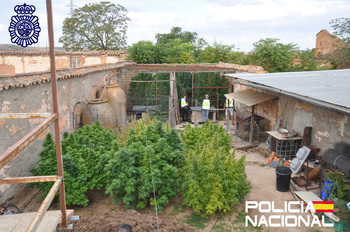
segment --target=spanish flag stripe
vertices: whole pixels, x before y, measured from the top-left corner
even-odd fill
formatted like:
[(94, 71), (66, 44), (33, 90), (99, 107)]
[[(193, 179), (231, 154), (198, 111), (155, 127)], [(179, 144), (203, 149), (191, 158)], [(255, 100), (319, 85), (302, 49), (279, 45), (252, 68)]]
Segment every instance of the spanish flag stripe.
[(314, 205), (315, 204), (334, 204), (334, 201), (312, 201)]
[(316, 212), (334, 212), (334, 202), (332, 201), (313, 201), (313, 204)]
[(315, 211), (316, 210), (330, 210), (334, 209), (334, 205), (328, 204), (314, 204)]
[(334, 212), (334, 210), (316, 210), (317, 213), (332, 212)]

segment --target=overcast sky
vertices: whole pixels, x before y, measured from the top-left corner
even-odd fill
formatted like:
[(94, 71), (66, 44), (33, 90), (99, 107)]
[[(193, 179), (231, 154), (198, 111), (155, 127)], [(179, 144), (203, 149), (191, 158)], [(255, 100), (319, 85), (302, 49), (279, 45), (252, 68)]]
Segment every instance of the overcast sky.
[[(199, 36), (204, 38), (208, 43), (219, 42), (229, 45), (233, 45), (241, 51), (249, 51), (253, 49), (253, 43), (266, 38), (278, 38), (283, 43), (296, 43), (302, 49), (315, 47), (316, 34), (323, 29), (333, 32), (329, 24), (330, 19), (342, 17), (350, 17), (350, 0), (171, 0), (111, 0), (110, 2), (124, 6), (128, 11), (128, 17), (132, 20), (128, 23), (127, 36), (127, 44), (131, 45), (141, 40), (149, 40), (155, 42), (155, 33), (168, 33), (173, 26), (179, 26), (185, 31), (197, 32)], [(44, 47), (48, 44), (46, 9), (45, 0), (0, 0), (0, 44), (11, 44), (8, 28), (11, 20), (11, 16), (17, 14), (12, 10), (15, 5), (26, 3), (34, 5), (37, 9), (34, 15), (38, 15), (41, 28), (39, 42), (35, 45)], [(63, 46), (57, 42), (62, 35), (62, 24), (65, 17), (70, 16), (69, 0), (52, 0), (53, 3), (55, 46)], [(80, 7), (87, 3), (99, 1), (79, 0), (74, 0), (74, 6)]]

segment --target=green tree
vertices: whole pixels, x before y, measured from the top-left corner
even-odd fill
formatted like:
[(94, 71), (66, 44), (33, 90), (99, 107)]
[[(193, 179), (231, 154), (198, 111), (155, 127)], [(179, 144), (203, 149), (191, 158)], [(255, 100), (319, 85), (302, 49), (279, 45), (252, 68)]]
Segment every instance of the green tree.
[(186, 43), (179, 39), (174, 39), (169, 42), (170, 43), (162, 44), (157, 44), (158, 51), (159, 51), (160, 58), (160, 63), (180, 63), (187, 64), (194, 63), (194, 55), (193, 53), (195, 49), (195, 46), (189, 43)]
[[(336, 46), (338, 47), (328, 59), (331, 63), (334, 68), (337, 68), (342, 65), (349, 66), (350, 64), (350, 18), (337, 18), (330, 21), (330, 24), (334, 31), (333, 34), (338, 37), (342, 39), (337, 42)], [(346, 44), (343, 43), (345, 42)]]
[(169, 43), (163, 44), (154, 44), (150, 41), (139, 41), (138, 43), (134, 44), (128, 48), (129, 58), (133, 61), (140, 64), (171, 63), (194, 63), (194, 54), (195, 46), (191, 44), (186, 43), (179, 39), (172, 39)]
[(127, 11), (123, 6), (114, 4), (109, 2), (101, 2), (99, 3), (93, 3), (87, 4), (80, 8), (75, 9), (73, 15), (65, 19), (63, 23), (63, 35), (59, 40), (65, 50), (82, 50), (85, 48), (89, 50), (113, 50), (122, 48), (126, 46), (126, 35), (127, 23), (130, 19), (126, 15)]
[(198, 61), (198, 56), (200, 55), (207, 43), (203, 38), (199, 38), (197, 32), (182, 31), (182, 27), (173, 27), (170, 31), (170, 33), (157, 33), (155, 37), (157, 41), (154, 45), (151, 41), (140, 41), (134, 44), (128, 48), (129, 59), (135, 62), (140, 64), (161, 63), (179, 63), (188, 64), (193, 63)]
[(336, 37), (337, 36), (347, 43), (349, 44), (350, 42), (350, 18), (335, 18), (337, 19), (333, 19), (329, 22), (334, 31), (333, 33)]
[(159, 52), (157, 52), (157, 47), (150, 41), (139, 41), (128, 48), (127, 52), (129, 53), (128, 59), (140, 64), (154, 64), (159, 63)]
[(198, 61), (201, 63), (217, 63), (221, 62), (232, 63), (241, 63), (242, 57), (243, 59), (244, 53), (242, 52), (237, 52), (233, 51), (233, 50), (235, 46), (233, 45), (223, 45), (225, 44), (215, 42), (213, 45), (210, 45), (205, 48), (198, 56)]
[(182, 28), (180, 27), (173, 27), (170, 31), (170, 33), (157, 33), (155, 37), (157, 41), (157, 44), (166, 44), (170, 43), (174, 40), (179, 40), (184, 43), (193, 44), (193, 45), (197, 43), (198, 35), (196, 32), (182, 31)]
[(301, 62), (295, 65), (294, 66), (294, 70), (297, 71), (312, 71), (320, 69), (318, 67), (319, 61), (316, 59), (315, 54), (315, 49), (307, 49), (305, 50), (301, 50), (296, 53), (298, 53), (299, 61)]
[(296, 55), (292, 53), (296, 48), (296, 44), (292, 43), (286, 44), (278, 43), (279, 39), (273, 38), (267, 38), (265, 39), (261, 39), (257, 42), (253, 44), (254, 46), (254, 53), (250, 54), (251, 61), (250, 59), (251, 64), (256, 65), (262, 66), (266, 70), (270, 72), (283, 72), (290, 71), (293, 65), (293, 60)]
[[(159, 48), (159, 51), (164, 54), (164, 50), (169, 53), (170, 52), (173, 57), (168, 56), (164, 56), (166, 60), (177, 59), (178, 61), (172, 63), (194, 63), (199, 55), (203, 49), (208, 43), (201, 37), (199, 37), (197, 32), (182, 31), (182, 27), (173, 27), (170, 31), (170, 33), (157, 33), (155, 37), (157, 41), (156, 44)], [(169, 63), (168, 61), (164, 61), (161, 63)], [(165, 45), (168, 48), (163, 49)], [(182, 51), (179, 53), (175, 53), (180, 51), (178, 50)], [(176, 56), (180, 56), (179, 58)]]

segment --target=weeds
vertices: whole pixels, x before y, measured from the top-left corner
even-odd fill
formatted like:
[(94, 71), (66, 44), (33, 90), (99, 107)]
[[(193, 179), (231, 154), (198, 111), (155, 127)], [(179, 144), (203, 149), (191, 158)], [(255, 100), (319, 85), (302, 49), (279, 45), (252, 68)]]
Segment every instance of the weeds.
[(173, 216), (178, 215), (180, 213), (182, 213), (186, 211), (182, 208), (180, 209), (178, 205), (175, 205), (172, 210), (169, 214)]
[(232, 227), (228, 224), (224, 222), (219, 222), (221, 223), (217, 223), (213, 229), (212, 231), (219, 232), (230, 232), (232, 231)]
[(196, 213), (192, 212), (190, 217), (188, 219), (187, 217), (186, 223), (190, 225), (191, 226), (201, 229), (205, 228), (205, 222), (206, 224), (209, 220), (209, 218), (206, 218)]
[(249, 223), (247, 228), (245, 225), (245, 218), (248, 214), (242, 210), (243, 211), (238, 211), (238, 214), (232, 222), (234, 232), (235, 231), (240, 231), (244, 232), (249, 231), (261, 231), (263, 230), (262, 227), (255, 227), (250, 224)]

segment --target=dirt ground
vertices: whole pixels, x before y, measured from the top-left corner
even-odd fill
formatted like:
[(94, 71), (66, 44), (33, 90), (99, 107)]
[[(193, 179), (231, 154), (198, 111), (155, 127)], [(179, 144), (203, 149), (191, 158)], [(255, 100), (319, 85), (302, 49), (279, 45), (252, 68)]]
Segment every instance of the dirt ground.
[[(198, 217), (193, 214), (192, 210), (182, 205), (182, 199), (180, 195), (177, 199), (172, 199), (168, 205), (158, 214), (159, 231), (196, 231), (203, 232), (218, 231), (222, 232), (229, 231), (272, 231), (298, 232), (335, 231), (331, 228), (329, 229), (316, 227), (312, 228), (308, 228), (304, 226), (297, 228), (273, 228), (245, 226), (245, 206), (243, 202), (235, 206), (232, 212), (227, 215), (215, 215), (206, 219)], [(155, 210), (150, 207), (140, 210), (126, 210), (123, 204), (113, 204), (113, 198), (105, 195), (103, 191), (92, 191), (87, 194), (90, 201), (88, 207), (67, 207), (75, 210), (75, 215), (80, 215), (80, 220), (74, 222), (73, 231), (93, 231), (100, 232), (117, 231), (121, 224), (129, 224), (133, 227), (133, 231), (157, 231), (157, 220)], [(251, 183), (252, 187), (251, 191), (245, 200), (248, 201), (275, 201), (277, 208), (282, 208), (284, 201), (296, 201), (290, 192), (278, 192), (276, 189), (276, 178), (275, 169), (268, 167), (265, 163), (265, 158), (260, 149), (252, 149), (245, 152), (237, 151), (235, 156), (240, 157), (246, 154), (246, 167), (247, 179)], [(23, 194), (27, 200), (31, 199), (29, 204), (21, 204), (21, 210), (25, 207), (24, 212), (36, 211), (42, 202), (40, 198), (41, 191), (33, 189), (28, 189)], [(236, 147), (248, 145), (233, 135), (232, 145)], [(257, 209), (247, 212), (253, 218), (256, 214), (259, 218), (262, 214), (257, 212)], [(49, 210), (59, 209), (55, 204)], [(270, 214), (265, 212), (264, 216), (268, 217)]]

